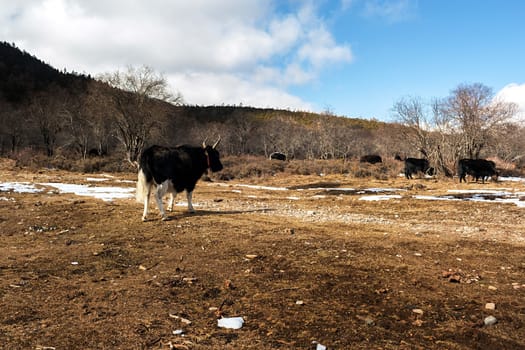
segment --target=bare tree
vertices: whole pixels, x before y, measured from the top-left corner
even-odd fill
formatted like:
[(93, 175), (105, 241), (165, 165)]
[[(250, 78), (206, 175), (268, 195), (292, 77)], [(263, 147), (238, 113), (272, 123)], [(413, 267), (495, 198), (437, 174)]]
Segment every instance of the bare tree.
[(442, 101), (438, 114), (443, 122), (448, 123), (453, 131), (460, 135), (459, 153), (470, 158), (479, 158), (481, 151), (487, 146), (492, 134), (496, 129), (496, 127), (509, 120), (517, 111), (517, 106), (514, 104), (494, 99), (492, 89), (479, 83), (468, 85), (460, 85), (452, 92), (450, 96)]
[(63, 145), (69, 148), (73, 149), (76, 153), (80, 154), (82, 158), (86, 158), (88, 153), (92, 136), (92, 130), (90, 126), (90, 113), (87, 107), (87, 96), (85, 93), (77, 92), (77, 93), (69, 95), (64, 112), (65, 121), (64, 127), (68, 134), (67, 142)]
[(57, 141), (59, 134), (64, 128), (66, 117), (64, 100), (65, 102), (65, 92), (59, 88), (52, 88), (45, 92), (41, 92), (34, 95), (31, 99), (29, 107), (29, 112), (31, 119), (35, 124), (40, 133), (46, 152), (47, 156), (53, 156), (57, 146)]
[(159, 126), (159, 116), (160, 110), (158, 100), (175, 104), (182, 103), (182, 97), (179, 93), (174, 95), (169, 91), (166, 79), (161, 75), (154, 72), (152, 68), (145, 66), (138, 68), (129, 66), (125, 72), (118, 71), (104, 75), (100, 78), (113, 87), (112, 95), (115, 105), (114, 121), (117, 128), (117, 137), (125, 148), (127, 161), (135, 164), (144, 147), (149, 136), (154, 128)]
[(89, 88), (86, 97), (85, 104), (86, 108), (89, 112), (89, 117), (88, 121), (92, 134), (92, 139), (90, 143), (90, 147), (93, 147), (98, 155), (107, 154), (111, 145), (115, 143), (114, 120), (112, 117), (115, 113), (114, 108), (111, 108), (111, 101), (106, 92), (107, 86), (99, 86), (99, 84), (92, 84)]
[(253, 119), (251, 115), (247, 115), (243, 114), (241, 109), (241, 111), (234, 114), (228, 123), (229, 128), (231, 132), (231, 142), (235, 149), (237, 153), (232, 150), (232, 154), (254, 154), (252, 145), (259, 123)]
[(419, 150), (426, 150), (430, 149), (428, 132), (431, 124), (424, 104), (420, 97), (405, 97), (395, 103), (393, 109), (394, 114), (400, 123), (406, 126), (403, 130), (403, 138), (405, 142), (409, 142), (412, 149)]
[(494, 133), (494, 138), (492, 144), (489, 149), (490, 153), (495, 155), (499, 158), (506, 162), (515, 162), (521, 160), (517, 163), (522, 163), (525, 158), (525, 144), (523, 141), (525, 138), (525, 128), (515, 123), (505, 123), (500, 125)]
[(454, 165), (459, 157), (479, 158), (481, 151), (489, 146), (496, 138), (499, 128), (497, 128), (514, 115), (517, 109), (515, 104), (494, 100), (491, 89), (481, 84), (459, 85), (448, 98), (433, 101), (429, 108), (423, 104), (419, 98), (406, 98), (399, 101), (395, 104), (393, 109), (400, 122), (407, 127), (403, 136), (415, 149), (424, 150), (431, 163), (439, 171), (448, 176), (452, 176)]
[(7, 151), (12, 153), (18, 150), (23, 143), (26, 136), (27, 128), (25, 124), (25, 110), (20, 107), (16, 107), (3, 100), (0, 104), (0, 150), (2, 154)]

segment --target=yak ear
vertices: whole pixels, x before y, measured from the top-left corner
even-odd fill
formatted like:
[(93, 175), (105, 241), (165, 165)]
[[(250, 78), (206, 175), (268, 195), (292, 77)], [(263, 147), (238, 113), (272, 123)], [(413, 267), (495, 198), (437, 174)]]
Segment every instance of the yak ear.
[(216, 141), (212, 147), (214, 149), (217, 147), (221, 140), (221, 139), (220, 135), (217, 141)]
[(202, 145), (203, 148), (206, 148), (206, 145), (207, 137), (206, 137), (203, 142)]

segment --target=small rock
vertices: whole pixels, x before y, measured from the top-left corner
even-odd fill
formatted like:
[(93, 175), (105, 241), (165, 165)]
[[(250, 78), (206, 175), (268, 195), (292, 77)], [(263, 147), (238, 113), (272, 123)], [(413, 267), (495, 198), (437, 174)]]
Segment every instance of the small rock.
[(421, 327), (423, 325), (423, 321), (420, 319), (418, 319), (414, 321), (413, 320), (412, 325), (413, 325), (417, 327)]
[(174, 313), (169, 313), (169, 317), (172, 318), (180, 320), (180, 322), (184, 323), (185, 324), (190, 325), (192, 322), (189, 320), (183, 317), (181, 317), (177, 315)]
[(485, 308), (485, 309), (490, 310), (495, 310), (496, 306), (495, 303), (486, 303)]
[(234, 317), (230, 318), (222, 318), (217, 320), (218, 327), (225, 328), (234, 329), (238, 329), (242, 328), (244, 321), (245, 320), (241, 317)]
[(327, 349), (326, 346), (322, 345), (323, 344), (316, 342), (318, 341), (314, 341), (311, 343), (316, 344), (316, 350), (325, 350)]
[(488, 289), (494, 291), (498, 289), (497, 287), (493, 286), (489, 286)]
[(300, 300), (298, 300), (294, 303), (297, 305), (304, 305), (304, 301)]
[(489, 316), (484, 319), (484, 324), (485, 326), (489, 326), (493, 325), (497, 323), (497, 319), (493, 316)]
[(442, 273), (442, 277), (445, 278), (446, 278), (450, 277), (453, 273), (454, 272), (448, 271), (443, 271)]
[(375, 321), (371, 318), (367, 317), (366, 319), (365, 317), (365, 324), (368, 326), (373, 326), (375, 325)]
[(421, 309), (413, 309), (412, 312), (418, 315), (423, 315), (424, 311)]
[(449, 277), (449, 282), (454, 283), (461, 283), (461, 275), (457, 274), (454, 274)]
[(188, 324), (188, 325), (192, 323), (191, 321), (185, 318), (181, 317), (180, 320), (182, 323)]
[(257, 258), (258, 256), (259, 255), (252, 254), (249, 254), (245, 255), (246, 258), (251, 260)]
[(232, 290), (235, 289), (235, 288), (231, 280), (227, 279), (224, 282), (224, 288), (228, 290)]

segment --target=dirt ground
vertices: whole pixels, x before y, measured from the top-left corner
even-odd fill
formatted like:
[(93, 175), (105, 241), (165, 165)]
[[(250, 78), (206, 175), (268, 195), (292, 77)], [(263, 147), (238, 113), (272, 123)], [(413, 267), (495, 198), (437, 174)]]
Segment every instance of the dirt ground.
[[(149, 222), (141, 222), (142, 206), (131, 199), (118, 199), (110, 202), (69, 194), (60, 194), (50, 188), (38, 193), (0, 192), (0, 348), (7, 349), (314, 349), (454, 349), (525, 349), (525, 208), (495, 200), (487, 202), (415, 199), (414, 195), (446, 195), (448, 189), (514, 189), (525, 192), (524, 182), (477, 183), (457, 184), (457, 180), (400, 178), (384, 181), (338, 176), (277, 177), (240, 182), (200, 182), (194, 194), (195, 214), (187, 214), (185, 206), (177, 206), (168, 221), (160, 221), (154, 204)], [(13, 181), (37, 183), (54, 182), (100, 185), (86, 180), (90, 175), (47, 170), (31, 172), (5, 165), (0, 168), (0, 182)], [(388, 200), (364, 201), (363, 194), (346, 188), (363, 189), (378, 187), (393, 189), (385, 195), (399, 195)], [(219, 328), (217, 318), (242, 317), (245, 322), (240, 329)], [(115, 182), (122, 179), (135, 180), (135, 174), (120, 174), (103, 184), (133, 187), (133, 182)], [(483, 324), (487, 316), (494, 316), (498, 322), (492, 325)], [(487, 303), (494, 303), (495, 310), (487, 309)], [(250, 187), (246, 184), (272, 187)]]

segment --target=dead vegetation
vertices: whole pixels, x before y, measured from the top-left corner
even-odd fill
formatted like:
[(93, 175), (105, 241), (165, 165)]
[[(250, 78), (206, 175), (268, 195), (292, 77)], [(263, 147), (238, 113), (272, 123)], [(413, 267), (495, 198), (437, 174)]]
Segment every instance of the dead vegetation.
[[(525, 242), (524, 209), (513, 204), (492, 202), (416, 200), (415, 195), (445, 195), (449, 189), (508, 189), (524, 192), (524, 183), (459, 184), (451, 180), (362, 177), (347, 175), (292, 175), (276, 172), (275, 176), (256, 176), (249, 180), (199, 182), (194, 197), (197, 213), (189, 215), (181, 205), (170, 216), (171, 220), (140, 222), (141, 205), (130, 199), (110, 202), (47, 191), (35, 194), (0, 192), (0, 309), (0, 341), (4, 349), (315, 349), (318, 343), (330, 349), (516, 349), (525, 347), (525, 261), (523, 253)], [(29, 172), (4, 163), (0, 168), (2, 181), (87, 183), (85, 174), (48, 170)], [(363, 192), (341, 190), (347, 188), (362, 189), (391, 188), (400, 196), (380, 201), (362, 201)], [(217, 327), (217, 317), (244, 317), (243, 327), (236, 330)], [(117, 178), (135, 180), (135, 173), (119, 173)], [(246, 185), (288, 187), (288, 191)], [(485, 325), (485, 318), (494, 316), (497, 323)]]

